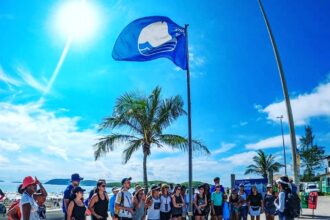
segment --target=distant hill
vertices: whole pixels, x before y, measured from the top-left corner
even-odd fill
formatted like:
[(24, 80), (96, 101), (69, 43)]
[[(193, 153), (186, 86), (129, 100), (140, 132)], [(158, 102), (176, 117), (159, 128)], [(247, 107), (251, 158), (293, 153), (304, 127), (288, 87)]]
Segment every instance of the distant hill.
[[(48, 181), (44, 184), (55, 185), (69, 185), (71, 181), (70, 179), (53, 179)], [(96, 186), (96, 183), (98, 183), (94, 180), (83, 180), (80, 185), (83, 186)]]
[[(70, 179), (53, 179), (48, 181), (44, 184), (57, 185), (69, 185), (71, 181)], [(82, 186), (96, 186), (97, 182), (98, 181), (92, 180), (84, 180), (79, 184)], [(162, 184), (167, 183), (165, 184), (170, 184), (170, 182), (163, 181), (157, 180), (153, 180), (155, 181), (149, 181), (149, 186)], [(121, 187), (121, 182), (108, 182), (106, 186), (111, 188), (114, 187)], [(202, 184), (202, 182), (198, 181), (193, 181), (193, 187), (197, 189), (198, 185)], [(139, 184), (143, 186), (143, 182), (131, 182), (134, 184), (132, 184), (133, 188), (136, 184)], [(188, 183), (186, 181), (185, 183), (181, 183), (182, 185), (187, 186), (188, 186)], [(175, 185), (174, 183), (173, 185)]]

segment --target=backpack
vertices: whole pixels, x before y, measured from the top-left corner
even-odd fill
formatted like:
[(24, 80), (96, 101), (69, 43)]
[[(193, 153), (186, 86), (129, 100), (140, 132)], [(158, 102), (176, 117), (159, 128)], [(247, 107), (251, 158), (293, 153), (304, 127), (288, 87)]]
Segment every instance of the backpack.
[(7, 210), (6, 211), (6, 207), (2, 204), (0, 204), (0, 214), (1, 214), (5, 215)]
[(297, 193), (293, 192), (286, 192), (285, 195), (285, 206), (284, 213), (285, 217), (290, 218), (296, 218), (300, 216), (300, 199)]

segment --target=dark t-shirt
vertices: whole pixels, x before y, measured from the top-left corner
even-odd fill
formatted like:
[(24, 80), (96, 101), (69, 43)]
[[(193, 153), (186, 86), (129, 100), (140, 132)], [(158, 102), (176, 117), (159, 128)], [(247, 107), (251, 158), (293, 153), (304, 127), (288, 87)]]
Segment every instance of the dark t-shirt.
[(71, 195), (72, 195), (72, 191), (74, 187), (75, 186), (70, 185), (65, 189), (62, 203), (62, 209), (65, 214), (67, 211), (66, 209), (65, 211), (64, 200), (66, 199), (70, 199)]
[(255, 194), (257, 195), (250, 194), (247, 199), (248, 202), (250, 202), (250, 206), (261, 206), (262, 196), (260, 193)]

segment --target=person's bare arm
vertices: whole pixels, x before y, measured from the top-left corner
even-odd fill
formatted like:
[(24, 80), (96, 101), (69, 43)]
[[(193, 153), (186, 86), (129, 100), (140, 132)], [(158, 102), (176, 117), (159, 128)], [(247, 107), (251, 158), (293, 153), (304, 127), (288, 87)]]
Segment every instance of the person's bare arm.
[(7, 212), (8, 220), (21, 220), (17, 218), (17, 211), (19, 210), (19, 206), (18, 208), (17, 205), (13, 207), (14, 208), (9, 209), (8, 214)]
[(71, 202), (70, 203), (68, 206), (67, 213), (67, 220), (72, 220), (72, 214), (74, 206), (74, 202), (73, 201)]
[(89, 210), (91, 211), (92, 215), (98, 219), (100, 219), (103, 217), (101, 216), (96, 213), (95, 214), (94, 206), (97, 201), (98, 203), (98, 199), (97, 194), (94, 194), (92, 197), (88, 207)]
[(25, 203), (27, 204), (23, 204), (22, 207), (22, 216), (23, 218), (21, 219), (25, 220), (29, 220), (30, 219), (30, 215), (31, 207), (30, 203)]
[(64, 204), (65, 210), (68, 210), (69, 200), (70, 199), (64, 199)]

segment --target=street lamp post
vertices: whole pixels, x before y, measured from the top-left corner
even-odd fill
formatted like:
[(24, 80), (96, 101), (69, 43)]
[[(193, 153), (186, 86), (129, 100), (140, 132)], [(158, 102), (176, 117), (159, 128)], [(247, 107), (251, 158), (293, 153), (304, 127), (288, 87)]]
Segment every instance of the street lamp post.
[(287, 175), (287, 169), (286, 156), (285, 143), (284, 138), (283, 125), (282, 121), (283, 119), (283, 115), (280, 116), (276, 118), (280, 119), (281, 128), (282, 140), (283, 148), (284, 160), (285, 172), (286, 177)]

